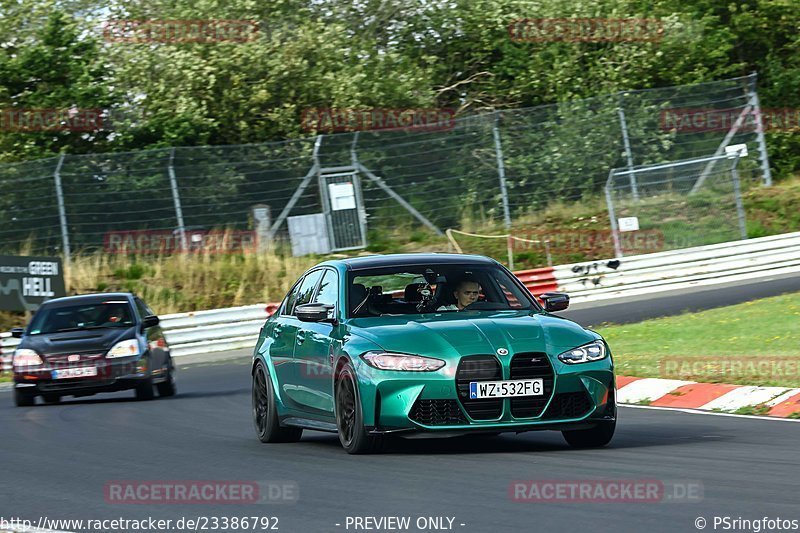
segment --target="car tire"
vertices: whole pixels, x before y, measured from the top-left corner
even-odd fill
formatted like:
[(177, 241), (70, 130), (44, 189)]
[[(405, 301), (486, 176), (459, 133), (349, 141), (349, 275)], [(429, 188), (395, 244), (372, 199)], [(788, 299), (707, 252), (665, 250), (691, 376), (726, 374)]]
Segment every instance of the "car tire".
[(362, 408), (354, 369), (348, 361), (338, 371), (334, 387), (336, 420), (339, 439), (344, 449), (350, 454), (363, 454), (379, 452), (383, 448), (385, 441), (383, 436), (368, 435), (364, 424)]
[(175, 379), (174, 379), (172, 362), (170, 360), (168, 363), (168, 369), (166, 381), (156, 384), (156, 388), (160, 397), (170, 397), (175, 395), (177, 391), (176, 386)]
[(280, 423), (272, 383), (265, 365), (259, 362), (253, 372), (252, 391), (252, 407), (254, 424), (257, 436), (262, 443), (273, 443), (296, 442), (301, 439), (303, 428), (283, 427)]
[(583, 430), (562, 431), (562, 435), (569, 445), (574, 448), (593, 448), (602, 447), (608, 444), (611, 440), (615, 432), (616, 420), (611, 421), (603, 421), (598, 423), (594, 428)]
[(44, 394), (43, 397), (45, 403), (53, 405), (54, 404), (60, 404), (61, 402), (61, 395), (55, 394)]
[(135, 387), (135, 396), (138, 401), (148, 401), (153, 399), (155, 395), (153, 384), (151, 379), (147, 379)]
[(19, 389), (14, 389), (14, 397), (15, 405), (18, 407), (33, 406), (35, 403), (35, 395), (23, 390)]

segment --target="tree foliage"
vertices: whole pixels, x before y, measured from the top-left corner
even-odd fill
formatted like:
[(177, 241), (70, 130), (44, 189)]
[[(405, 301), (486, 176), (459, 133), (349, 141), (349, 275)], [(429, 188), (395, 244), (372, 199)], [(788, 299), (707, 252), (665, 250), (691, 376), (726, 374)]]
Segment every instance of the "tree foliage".
[[(352, 108), (457, 107), (463, 115), (489, 109), (511, 109), (582, 98), (623, 90), (693, 83), (758, 72), (763, 107), (800, 107), (800, 5), (794, 0), (533, 0), (525, 3), (509, 0), (278, 0), (267, 2), (248, 0), (177, 2), (170, 0), (120, 0), (109, 5), (93, 0), (2, 0), (0, 23), (0, 108), (80, 107), (109, 109), (109, 128), (95, 133), (0, 131), (0, 159), (8, 161), (50, 156), (59, 151), (74, 153), (129, 150), (179, 145), (240, 144), (309, 136), (300, 123), (303, 110), (312, 107)], [(517, 18), (641, 18), (662, 20), (663, 37), (653, 42), (516, 42), (509, 38), (508, 25)], [(204, 19), (248, 20), (258, 24), (258, 38), (244, 42), (109, 42), (102, 37), (104, 20), (200, 20)], [(800, 168), (796, 134), (770, 134), (773, 164), (783, 175)]]

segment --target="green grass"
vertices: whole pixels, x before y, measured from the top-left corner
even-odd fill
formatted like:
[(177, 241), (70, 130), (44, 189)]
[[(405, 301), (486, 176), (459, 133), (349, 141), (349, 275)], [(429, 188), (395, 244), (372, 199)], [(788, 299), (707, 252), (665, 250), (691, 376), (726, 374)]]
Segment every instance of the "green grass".
[(629, 325), (606, 325), (596, 330), (607, 339), (614, 354), (618, 374), (642, 377), (659, 377), (704, 382), (793, 387), (800, 387), (800, 293), (789, 294), (701, 312), (657, 319)]

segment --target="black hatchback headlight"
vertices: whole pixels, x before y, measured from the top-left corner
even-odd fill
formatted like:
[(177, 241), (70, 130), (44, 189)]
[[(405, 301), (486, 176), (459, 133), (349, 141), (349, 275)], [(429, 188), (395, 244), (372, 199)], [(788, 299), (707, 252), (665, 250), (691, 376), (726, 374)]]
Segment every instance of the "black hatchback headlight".
[(558, 355), (558, 359), (563, 362), (569, 364), (577, 364), (602, 360), (607, 356), (607, 349), (605, 344), (601, 339), (588, 344), (566, 351)]

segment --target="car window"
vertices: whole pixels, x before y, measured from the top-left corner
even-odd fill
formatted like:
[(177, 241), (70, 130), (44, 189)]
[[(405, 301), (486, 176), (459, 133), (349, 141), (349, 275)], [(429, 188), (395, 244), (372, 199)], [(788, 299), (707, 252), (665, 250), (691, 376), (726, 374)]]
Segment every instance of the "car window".
[(331, 270), (326, 270), (321, 282), (320, 287), (313, 301), (317, 303), (336, 305), (337, 301), (338, 287), (338, 277), (337, 273)]
[(285, 297), (282, 303), (278, 312), (278, 315), (288, 315), (292, 313), (294, 302), (295, 302), (300, 285), (299, 280), (290, 290)]
[(101, 328), (118, 328), (129, 327), (134, 324), (132, 309), (127, 301), (121, 300), (110, 300), (101, 302), (69, 306), (54, 306), (41, 308), (34, 317), (29, 328), (29, 335), (77, 330)]
[[(367, 317), (388, 314), (393, 315), (416, 314), (426, 312), (457, 312), (461, 309), (485, 311), (536, 309), (536, 305), (508, 272), (496, 265), (449, 264), (445, 265), (431, 265), (386, 267), (358, 270), (348, 276), (348, 317)], [(458, 302), (456, 292), (461, 291), (465, 283), (472, 284), (479, 296), (471, 303)]]
[(153, 314), (151, 310), (146, 306), (142, 300), (137, 297), (134, 300), (137, 310), (139, 314), (142, 319), (146, 316)]
[(323, 273), (321, 269), (308, 274), (300, 285), (294, 305), (291, 314), (294, 314), (294, 310), (298, 306), (311, 302), (312, 297), (314, 293), (314, 290)]

